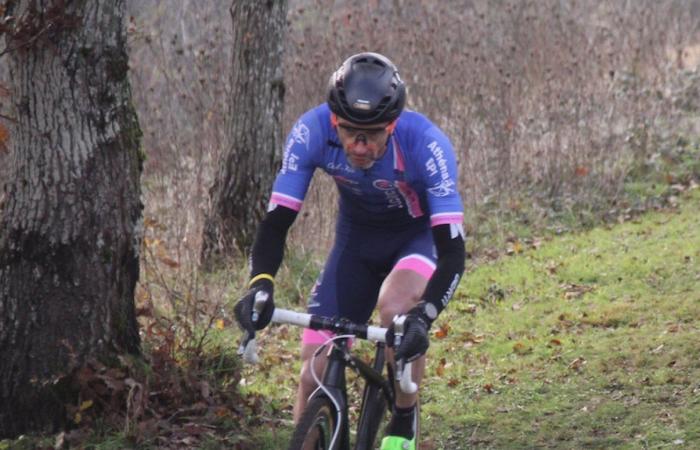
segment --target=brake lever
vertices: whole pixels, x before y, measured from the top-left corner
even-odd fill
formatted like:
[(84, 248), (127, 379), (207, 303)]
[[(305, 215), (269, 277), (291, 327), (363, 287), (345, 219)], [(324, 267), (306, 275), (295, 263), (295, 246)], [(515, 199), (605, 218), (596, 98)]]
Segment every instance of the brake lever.
[[(255, 332), (246, 331), (245, 335), (242, 340), (238, 350), (238, 355), (242, 355), (244, 362), (251, 364), (257, 364), (259, 360), (257, 353), (257, 347), (255, 335)], [(268, 293), (262, 291), (258, 291), (255, 296), (253, 311), (251, 313), (251, 322), (255, 325), (259, 319), (260, 316), (269, 297)]]
[[(403, 359), (395, 361), (396, 367), (395, 379), (399, 384), (401, 391), (407, 394), (413, 394), (417, 392), (418, 388), (416, 383), (412, 381), (412, 363)], [(393, 344), (395, 349), (399, 347), (403, 338), (405, 331), (405, 325), (406, 315), (398, 315), (393, 318), (394, 330), (394, 342)]]

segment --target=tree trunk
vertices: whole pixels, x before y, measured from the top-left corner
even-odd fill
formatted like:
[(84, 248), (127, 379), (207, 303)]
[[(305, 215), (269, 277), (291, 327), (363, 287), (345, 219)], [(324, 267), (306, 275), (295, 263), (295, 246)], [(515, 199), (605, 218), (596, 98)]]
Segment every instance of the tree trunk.
[(128, 68), (123, 0), (21, 0), (9, 3), (15, 26), (6, 37), (8, 47), (17, 49), (8, 54), (13, 104), (17, 121), (13, 129), (10, 179), (4, 188), (7, 195), (0, 222), (0, 439), (31, 431), (51, 431), (66, 424), (65, 404), (76, 401), (69, 387), (68, 374), (87, 360), (113, 361), (119, 352), (139, 353), (139, 338), (134, 308), (134, 290), (139, 274), (139, 259), (141, 215), (140, 189), (141, 157), (139, 149), (141, 134), (127, 79)]
[(237, 0), (230, 9), (234, 29), (233, 54), (231, 74), (230, 112), (227, 122), (228, 149), (222, 157), (214, 185), (210, 190), (211, 208), (204, 225), (202, 253), (202, 261), (205, 268), (210, 268), (221, 259), (245, 250), (253, 241), (255, 229), (265, 212), (268, 193), (280, 163), (281, 133), (281, 122), (285, 89), (283, 81), (282, 60), (283, 41), (287, 8), (287, 0)]

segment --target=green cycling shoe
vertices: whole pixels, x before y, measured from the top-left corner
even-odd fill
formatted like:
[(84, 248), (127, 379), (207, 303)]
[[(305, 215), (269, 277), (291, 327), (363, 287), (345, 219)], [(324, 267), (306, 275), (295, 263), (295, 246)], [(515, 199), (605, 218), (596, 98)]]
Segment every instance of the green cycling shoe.
[(387, 436), (383, 438), (380, 450), (416, 450), (416, 445), (415, 438), (410, 440), (402, 437), (392, 436)]

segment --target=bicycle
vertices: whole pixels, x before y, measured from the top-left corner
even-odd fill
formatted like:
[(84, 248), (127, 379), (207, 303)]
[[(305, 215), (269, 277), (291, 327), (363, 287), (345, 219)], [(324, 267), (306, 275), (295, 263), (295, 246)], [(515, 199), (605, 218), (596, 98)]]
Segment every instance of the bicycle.
[[(276, 308), (272, 317), (272, 322), (293, 325), (318, 330), (328, 330), (337, 334), (316, 350), (314, 359), (329, 345), (333, 345), (328, 353), (328, 361), (321, 381), (313, 372), (318, 387), (309, 398), (305, 409), (294, 431), (288, 450), (350, 450), (350, 433), (346, 379), (346, 369), (353, 369), (365, 382), (355, 440), (354, 450), (375, 450), (379, 428), (388, 408), (394, 404), (394, 385), (391, 379), (397, 379), (402, 392), (415, 393), (418, 386), (411, 380), (411, 363), (397, 362), (395, 375), (390, 364), (385, 364), (386, 328), (354, 323), (347, 320), (325, 317)], [(375, 342), (375, 357), (370, 365), (350, 352), (349, 341), (354, 338), (366, 339)], [(255, 336), (248, 335), (243, 339), (239, 352), (247, 362), (257, 363)], [(403, 323), (406, 316), (398, 316), (394, 319), (395, 337), (397, 346), (403, 335)], [(387, 377), (383, 375), (383, 366), (387, 366)], [(256, 310), (259, 303), (256, 297)]]

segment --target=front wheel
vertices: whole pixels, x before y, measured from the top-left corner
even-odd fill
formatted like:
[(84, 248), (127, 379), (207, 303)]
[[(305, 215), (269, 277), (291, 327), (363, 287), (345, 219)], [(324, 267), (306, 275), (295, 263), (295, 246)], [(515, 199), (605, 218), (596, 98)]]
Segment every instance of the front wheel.
[[(338, 425), (336, 410), (334, 405), (328, 397), (316, 397), (311, 400), (306, 407), (302, 416), (294, 431), (288, 450), (331, 450), (332, 441)], [(336, 440), (340, 441), (340, 436), (336, 436)], [(337, 442), (334, 447), (337, 448)]]
[(372, 450), (376, 448), (377, 435), (380, 429), (385, 425), (388, 406), (387, 401), (382, 390), (378, 386), (369, 384), (365, 388), (363, 396), (363, 405), (357, 431), (355, 450)]

